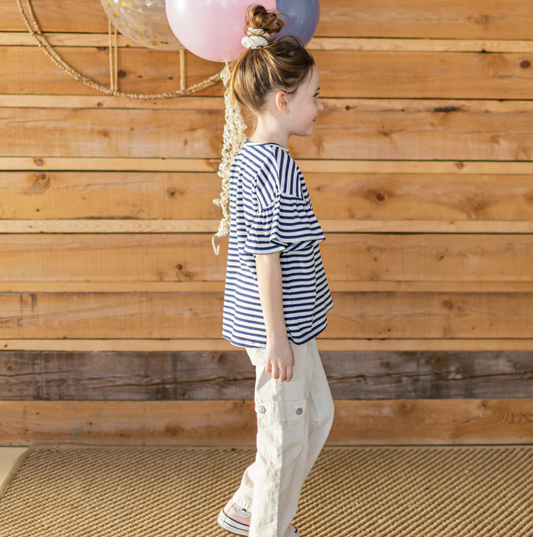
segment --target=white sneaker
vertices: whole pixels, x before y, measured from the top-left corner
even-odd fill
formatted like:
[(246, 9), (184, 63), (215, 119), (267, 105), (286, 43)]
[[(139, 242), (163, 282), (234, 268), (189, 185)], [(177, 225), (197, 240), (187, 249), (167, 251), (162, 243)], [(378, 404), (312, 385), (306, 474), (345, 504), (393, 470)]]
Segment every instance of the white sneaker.
[[(219, 513), (217, 521), (220, 526), (227, 531), (236, 535), (248, 537), (251, 518), (251, 512), (239, 506), (231, 499)], [(299, 537), (299, 532), (295, 526), (291, 525), (290, 528), (294, 530), (294, 537)]]

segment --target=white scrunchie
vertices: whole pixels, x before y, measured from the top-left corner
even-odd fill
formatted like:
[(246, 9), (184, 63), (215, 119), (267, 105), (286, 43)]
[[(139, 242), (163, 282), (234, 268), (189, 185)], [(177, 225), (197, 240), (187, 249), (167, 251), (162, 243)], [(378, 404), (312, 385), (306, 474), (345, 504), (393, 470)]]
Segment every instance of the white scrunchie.
[(269, 44), (268, 40), (262, 35), (268, 35), (268, 33), (261, 29), (248, 28), (248, 33), (251, 33), (255, 35), (248, 35), (242, 38), (241, 43), (244, 47), (249, 48), (255, 49), (267, 46)]

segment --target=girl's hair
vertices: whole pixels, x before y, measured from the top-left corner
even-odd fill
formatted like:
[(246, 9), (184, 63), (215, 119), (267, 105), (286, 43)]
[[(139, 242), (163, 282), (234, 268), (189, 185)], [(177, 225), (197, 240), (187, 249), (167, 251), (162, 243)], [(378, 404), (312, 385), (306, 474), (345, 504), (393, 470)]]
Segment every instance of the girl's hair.
[(230, 64), (231, 74), (229, 84), (229, 92), (232, 100), (254, 115), (265, 112), (267, 96), (273, 91), (280, 89), (289, 94), (295, 93), (300, 85), (310, 73), (315, 63), (314, 59), (297, 36), (291, 35), (285, 35), (275, 42), (275, 36), (288, 23), (277, 16), (285, 14), (274, 9), (269, 11), (262, 5), (251, 5), (246, 12), (247, 22), (245, 29), (246, 36), (248, 27), (264, 30), (268, 35), (263, 36), (270, 42), (267, 46), (254, 49), (249, 48)]

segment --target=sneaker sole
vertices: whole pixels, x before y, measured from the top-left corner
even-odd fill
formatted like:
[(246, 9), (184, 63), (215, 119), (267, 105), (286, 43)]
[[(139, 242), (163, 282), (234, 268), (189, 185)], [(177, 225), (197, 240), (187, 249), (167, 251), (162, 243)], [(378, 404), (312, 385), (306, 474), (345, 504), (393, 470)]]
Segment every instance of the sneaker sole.
[[(245, 525), (238, 522), (233, 519), (225, 514), (223, 510), (221, 510), (218, 516), (217, 521), (220, 526), (225, 530), (236, 535), (247, 537), (249, 536), (249, 525)], [(295, 526), (291, 525), (291, 527), (295, 529), (294, 534), (299, 537), (300, 534)]]
[(249, 526), (238, 522), (233, 519), (225, 514), (223, 510), (221, 510), (218, 516), (217, 521), (220, 526), (225, 530), (236, 535), (247, 537), (249, 536)]

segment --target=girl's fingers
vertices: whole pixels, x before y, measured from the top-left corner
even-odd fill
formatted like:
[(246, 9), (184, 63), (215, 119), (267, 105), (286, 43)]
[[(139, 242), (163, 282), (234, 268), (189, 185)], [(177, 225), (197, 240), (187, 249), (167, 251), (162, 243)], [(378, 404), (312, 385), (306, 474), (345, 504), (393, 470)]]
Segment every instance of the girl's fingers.
[(280, 380), (281, 382), (286, 381), (292, 380), (293, 376), (293, 366), (281, 366), (274, 362), (266, 361), (264, 368), (267, 373), (271, 375), (273, 379)]
[(279, 379), (281, 382), (286, 381), (291, 381), (293, 377), (293, 370), (292, 366), (289, 366), (285, 367), (280, 367), (280, 374)]
[(287, 375), (286, 378), (287, 381), (291, 381), (293, 377), (293, 368), (292, 366), (288, 366), (286, 370)]
[(280, 373), (279, 380), (282, 382), (286, 380), (286, 368), (284, 367), (280, 367)]

